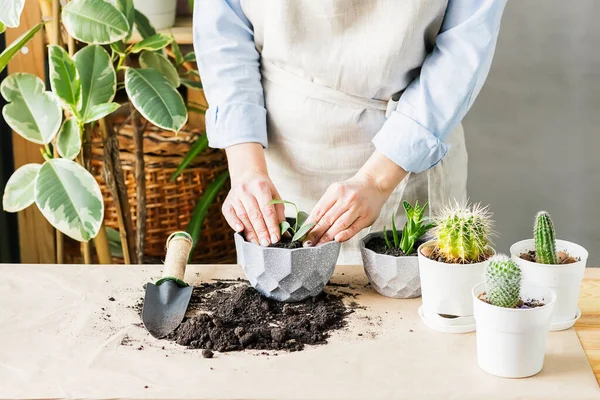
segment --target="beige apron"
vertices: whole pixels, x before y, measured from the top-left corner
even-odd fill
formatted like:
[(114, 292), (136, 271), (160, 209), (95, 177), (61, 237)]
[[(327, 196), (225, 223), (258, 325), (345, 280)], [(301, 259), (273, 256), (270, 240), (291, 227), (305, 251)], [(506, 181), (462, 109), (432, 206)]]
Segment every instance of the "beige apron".
[[(269, 147), (266, 152), (269, 173), (282, 198), (295, 202), (303, 210), (309, 212), (332, 183), (349, 179), (359, 170), (375, 150), (372, 140), (396, 105), (392, 97), (401, 93), (417, 75), (425, 57), (431, 50), (445, 14), (446, 0), (242, 0), (243, 11), (253, 25), (256, 46), (261, 55), (261, 68), (267, 114)], [(400, 200), (430, 202), (432, 211), (451, 198), (465, 199), (466, 195), (467, 157), (462, 127), (458, 126), (448, 137), (449, 151), (442, 161), (427, 172), (409, 175), (393, 193), (374, 224), (343, 245), (338, 264), (361, 264), (358, 240), (370, 231), (381, 230), (384, 225), (390, 226), (392, 212), (398, 213), (397, 224), (400, 229), (405, 220)]]

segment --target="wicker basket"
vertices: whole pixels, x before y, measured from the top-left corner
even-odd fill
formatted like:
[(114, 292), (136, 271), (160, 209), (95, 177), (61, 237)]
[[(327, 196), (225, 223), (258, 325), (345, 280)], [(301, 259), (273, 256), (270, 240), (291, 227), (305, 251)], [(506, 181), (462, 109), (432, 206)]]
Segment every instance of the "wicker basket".
[[(181, 174), (174, 182), (169, 182), (170, 178), (194, 142), (202, 133), (197, 129), (186, 127), (176, 135), (149, 125), (144, 134), (144, 154), (146, 178), (147, 210), (145, 255), (150, 259), (145, 262), (159, 261), (164, 258), (166, 238), (174, 231), (186, 229), (197, 201), (211, 182), (227, 168), (225, 153), (219, 150), (208, 149), (199, 155)], [(230, 187), (226, 185), (210, 208), (204, 223), (200, 240), (193, 256), (193, 263), (235, 263), (235, 249), (232, 232), (221, 213), (220, 208)], [(128, 193), (129, 203), (135, 228), (136, 208), (136, 195), (133, 129), (131, 125), (124, 125), (118, 136), (121, 161)], [(91, 169), (99, 184), (105, 201), (105, 225), (118, 230), (117, 215), (112, 194), (102, 178), (103, 156), (102, 139), (95, 134), (92, 141), (92, 156)], [(66, 252), (79, 252), (79, 246), (66, 246)]]

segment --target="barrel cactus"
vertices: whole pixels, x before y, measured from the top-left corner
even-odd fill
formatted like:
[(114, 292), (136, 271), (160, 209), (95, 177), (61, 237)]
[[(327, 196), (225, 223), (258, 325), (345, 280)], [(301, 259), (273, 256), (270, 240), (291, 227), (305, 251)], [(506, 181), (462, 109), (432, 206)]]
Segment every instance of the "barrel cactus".
[(459, 264), (478, 262), (485, 258), (492, 234), (493, 222), (488, 206), (483, 207), (479, 204), (462, 204), (457, 201), (452, 204), (444, 207), (435, 219), (436, 226), (433, 231), (436, 240), (437, 252), (442, 255), (447, 263), (461, 263)]
[(540, 211), (536, 216), (534, 227), (534, 236), (536, 255), (536, 262), (543, 264), (558, 264), (555, 239), (555, 230), (550, 215), (545, 211)]
[(485, 280), (487, 288), (487, 298), (490, 303), (495, 306), (507, 308), (513, 308), (518, 304), (520, 297), (521, 275), (521, 271), (518, 265), (508, 257), (504, 255), (496, 255), (490, 259), (485, 271)]

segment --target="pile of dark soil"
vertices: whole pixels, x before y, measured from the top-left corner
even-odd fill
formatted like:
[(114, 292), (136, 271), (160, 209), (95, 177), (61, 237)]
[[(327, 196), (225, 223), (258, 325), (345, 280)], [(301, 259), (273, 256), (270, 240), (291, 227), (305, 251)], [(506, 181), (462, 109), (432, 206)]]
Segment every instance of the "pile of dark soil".
[[(580, 261), (578, 258), (572, 257), (565, 251), (558, 251), (557, 256), (558, 264), (569, 264), (574, 263)], [(537, 262), (536, 250), (531, 250), (527, 252), (520, 254), (520, 258), (532, 262)]]
[(382, 237), (374, 237), (365, 244), (366, 248), (367, 248), (379, 254), (389, 255), (394, 257), (409, 256), (417, 256), (416, 250), (424, 241), (417, 241), (414, 246), (412, 254), (406, 254), (399, 248), (387, 248), (385, 241)]
[(204, 283), (201, 287), (195, 288), (189, 308), (197, 314), (185, 320), (168, 338), (181, 345), (194, 349), (207, 349), (221, 352), (238, 351), (246, 349), (300, 351), (307, 344), (324, 344), (332, 331), (346, 326), (346, 316), (353, 312), (344, 305), (340, 296), (324, 293), (300, 303), (280, 303), (265, 298), (245, 283), (228, 282), (212, 284)]
[(269, 247), (278, 248), (294, 249), (303, 247), (303, 245), (301, 241), (292, 241), (291, 238), (287, 237), (283, 237), (279, 242), (269, 245)]

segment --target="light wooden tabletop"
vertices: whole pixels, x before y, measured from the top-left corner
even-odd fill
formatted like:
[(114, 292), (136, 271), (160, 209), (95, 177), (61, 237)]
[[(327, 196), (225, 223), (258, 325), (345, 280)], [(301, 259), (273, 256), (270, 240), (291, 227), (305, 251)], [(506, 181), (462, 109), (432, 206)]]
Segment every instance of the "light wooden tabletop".
[(589, 269), (589, 267), (586, 271), (580, 294), (579, 305), (582, 312), (582, 316), (575, 326), (576, 331), (598, 383), (600, 384), (600, 268)]

